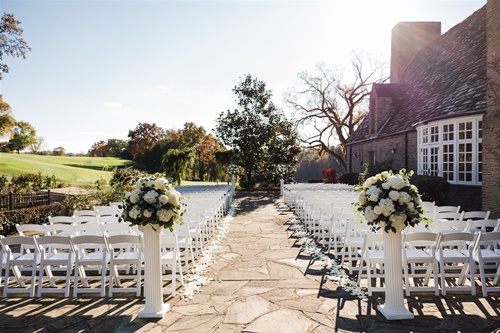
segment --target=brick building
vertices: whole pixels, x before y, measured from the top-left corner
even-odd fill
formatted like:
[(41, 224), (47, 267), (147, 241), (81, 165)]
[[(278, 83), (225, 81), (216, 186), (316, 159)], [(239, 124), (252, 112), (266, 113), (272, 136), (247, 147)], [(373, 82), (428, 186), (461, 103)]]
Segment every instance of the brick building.
[(404, 168), (423, 175), (437, 175), (445, 178), (451, 185), (450, 203), (460, 205), (466, 210), (489, 209), (494, 217), (500, 217), (500, 105), (500, 85), (499, 70), (490, 66), (500, 54), (500, 0), (489, 0), (486, 5), (442, 35), (440, 22), (400, 22), (392, 29), (391, 70), (391, 81), (386, 84), (374, 84), (371, 91), (369, 113), (352, 136), (347, 146), (347, 156), (349, 172), (360, 172), (364, 163), (373, 163), (392, 160), (395, 169)]

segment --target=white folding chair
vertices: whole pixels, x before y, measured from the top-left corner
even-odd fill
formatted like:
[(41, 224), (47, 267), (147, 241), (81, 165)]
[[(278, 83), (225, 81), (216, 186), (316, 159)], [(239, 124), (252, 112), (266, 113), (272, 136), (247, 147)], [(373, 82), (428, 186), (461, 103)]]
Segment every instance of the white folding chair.
[(483, 296), (487, 297), (489, 292), (496, 292), (500, 291), (499, 278), (500, 280), (500, 232), (491, 232), (487, 233), (480, 233), (475, 247), (474, 248), (474, 259), (478, 266)]
[(485, 220), (489, 219), (490, 213), (490, 211), (465, 211), (463, 217), (464, 220)]
[(88, 210), (76, 210), (73, 212), (73, 216), (96, 216), (96, 212), (94, 210), (90, 210), (86, 209)]
[(346, 222), (346, 228), (344, 242), (345, 240), (345, 248), (342, 254), (342, 264), (347, 263), (349, 268), (349, 272), (352, 273), (360, 270), (362, 262), (362, 257), (363, 247), (365, 243), (365, 235), (373, 232), (369, 225), (362, 223), (358, 220), (350, 220)]
[(118, 217), (119, 214), (118, 213), (113, 206), (93, 206), (94, 211), (96, 212), (96, 216), (102, 217), (103, 216), (114, 216)]
[(129, 235), (133, 233), (129, 224), (124, 222), (120, 222), (118, 223), (108, 223), (102, 224), (102, 229), (105, 234), (105, 235), (109, 236), (118, 235)]
[[(104, 297), (105, 293), (107, 268), (109, 261), (108, 247), (104, 236), (90, 235), (80, 235), (72, 238), (75, 255), (75, 269), (74, 280), (73, 297), (77, 297), (78, 294), (83, 293), (95, 293), (99, 292), (101, 297)], [(96, 280), (100, 281), (100, 285), (91, 287), (89, 281)], [(96, 271), (99, 275), (91, 274), (86, 274), (91, 271)]]
[(449, 206), (436, 206), (435, 209), (438, 212), (436, 213), (450, 212), (459, 213), (460, 211), (461, 206), (453, 206), (447, 205)]
[(74, 225), (85, 224), (99, 224), (100, 221), (98, 217), (96, 216), (75, 216), (73, 217)]
[[(474, 276), (475, 268), (475, 262), (473, 256), (473, 247), (479, 234), (475, 234), (464, 232), (451, 232), (441, 234), (436, 256), (439, 265), (440, 279), (440, 283), (442, 295), (446, 295), (448, 290), (466, 290), (470, 291), (472, 295), (476, 295), (476, 289)], [(470, 282), (468, 286), (466, 283), (467, 277)]]
[(66, 224), (70, 225), (74, 223), (73, 217), (69, 216), (49, 216), (48, 219), (50, 224)]
[[(4, 298), (11, 293), (29, 293), (30, 298), (35, 296), (36, 283), (38, 268), (40, 261), (40, 256), (37, 244), (35, 240), (36, 236), (29, 237), (27, 236), (8, 236), (0, 239), (0, 240), (6, 259), (3, 293)], [(28, 252), (21, 249), (28, 247), (35, 250)], [(25, 280), (29, 280), (30, 282), (29, 286), (26, 286)], [(17, 283), (10, 283), (11, 280), (15, 280)], [(31, 275), (26, 275), (23, 273), (28, 273)]]
[[(70, 287), (73, 269), (74, 255), (71, 240), (71, 236), (59, 236), (44, 236), (36, 238), (40, 251), (41, 255), (39, 271), (37, 297), (41, 297), (42, 293), (48, 292), (55, 293), (63, 293), (65, 297), (69, 297)], [(55, 281), (61, 280), (65, 280), (63, 287), (59, 287)], [(53, 271), (61, 271), (65, 273), (63, 276), (58, 275), (54, 275)], [(48, 279), (49, 286), (44, 285), (44, 279)]]
[(46, 225), (45, 229), (46, 235), (50, 235), (69, 236), (73, 236), (75, 233), (74, 228), (72, 224), (48, 224), (50, 225)]
[[(110, 271), (109, 292), (109, 297), (113, 297), (113, 293), (120, 292), (135, 292), (138, 298), (141, 294), (141, 272), (143, 260), (143, 237), (140, 235), (113, 235), (111, 236), (107, 236), (106, 235), (110, 253)], [(135, 280), (135, 286), (130, 286), (126, 287), (122, 285), (122, 280)], [(120, 271), (124, 271), (124, 274), (120, 274)]]
[[(424, 232), (403, 233), (403, 265), (406, 295), (409, 297), (411, 291), (434, 291), (435, 295), (439, 295), (438, 265), (436, 259), (436, 249), (439, 244), (440, 233)], [(431, 276), (433, 279), (433, 283), (429, 284)]]
[(178, 278), (182, 286), (184, 283), (181, 259), (181, 255), (178, 242), (177, 235), (173, 233), (166, 229), (162, 229), (161, 238), (161, 257), (163, 276), (163, 280), (170, 280), (170, 287), (163, 287), (163, 293), (171, 293), (174, 297), (177, 289), (176, 284)]
[[(385, 287), (381, 284), (384, 277), (384, 262), (383, 239), (383, 234), (381, 233), (367, 233), (363, 235), (364, 240), (361, 255), (361, 262), (358, 274), (358, 285), (360, 285), (361, 279), (363, 276), (363, 271), (366, 271), (368, 294), (371, 297), (373, 291), (385, 291)], [(375, 279), (375, 285), (373, 283)], [(376, 285), (378, 280), (378, 286)]]
[(485, 219), (483, 220), (468, 220), (468, 223), (469, 222), (467, 231), (472, 233), (477, 232), (477, 231), (482, 233), (491, 232), (495, 232), (500, 231), (500, 219)]
[(441, 213), (438, 213), (435, 227), (434, 232), (448, 233), (449, 232), (461, 232), (466, 231), (468, 225), (468, 221), (463, 219), (463, 212), (459, 213), (451, 212), (445, 212)]
[(104, 235), (103, 226), (98, 223), (88, 223), (86, 224), (76, 224), (73, 226), (74, 232), (76, 236), (89, 235), (96, 235), (100, 236)]

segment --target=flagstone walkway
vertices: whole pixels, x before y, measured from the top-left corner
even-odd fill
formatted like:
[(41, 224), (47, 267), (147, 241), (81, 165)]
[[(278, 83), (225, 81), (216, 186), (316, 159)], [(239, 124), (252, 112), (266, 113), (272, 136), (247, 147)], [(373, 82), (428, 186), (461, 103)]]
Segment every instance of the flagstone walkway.
[(300, 333), (343, 332), (500, 332), (500, 304), (498, 294), (486, 298), (467, 295), (449, 295), (445, 297), (430, 295), (410, 298), (408, 302), (409, 309), (415, 316), (414, 320), (388, 321), (375, 310), (377, 305), (383, 302), (383, 294), (362, 301), (344, 292), (331, 281), (323, 282), (323, 270), (318, 263), (310, 265), (310, 257), (302, 253), (286, 223), (292, 214), (278, 205), (279, 195), (272, 193), (241, 193), (237, 195), (240, 204), (226, 239), (222, 241), (208, 276), (215, 279), (191, 300), (181, 300), (178, 296), (166, 300), (172, 307), (162, 320), (136, 318), (143, 305), (143, 300), (132, 297), (116, 298), (79, 298), (75, 299), (51, 298), (30, 299), (24, 298), (10, 298), (0, 300), (0, 332), (196, 332), (296, 332)]

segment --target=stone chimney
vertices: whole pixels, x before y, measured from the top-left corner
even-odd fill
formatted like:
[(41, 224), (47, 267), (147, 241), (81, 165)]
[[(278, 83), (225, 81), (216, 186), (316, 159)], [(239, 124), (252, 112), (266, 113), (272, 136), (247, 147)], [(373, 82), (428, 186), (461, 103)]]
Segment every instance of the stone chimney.
[(500, 218), (500, 0), (488, 0), (486, 7), (486, 47), (487, 59), (486, 84), (487, 106), (486, 113), (483, 118), (482, 134), (483, 140), (483, 169), (482, 191), (483, 209), (491, 212), (491, 218)]
[(399, 80), (399, 76), (404, 70), (415, 54), (423, 47), (441, 35), (441, 22), (399, 22), (392, 30), (391, 53), (390, 83), (397, 83)]

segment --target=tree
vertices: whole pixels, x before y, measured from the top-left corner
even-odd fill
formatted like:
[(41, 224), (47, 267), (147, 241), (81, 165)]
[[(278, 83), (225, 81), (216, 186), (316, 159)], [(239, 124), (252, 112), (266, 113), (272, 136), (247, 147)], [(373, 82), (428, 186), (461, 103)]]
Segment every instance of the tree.
[(177, 185), (181, 185), (182, 178), (183, 178), (187, 175), (189, 168), (192, 164), (194, 156), (194, 148), (185, 148), (183, 149), (170, 149), (164, 156), (162, 160), (162, 170), (166, 175), (168, 177), (172, 177), (177, 184)]
[[(345, 146), (349, 139), (368, 112), (367, 98), (371, 91), (372, 83), (384, 83), (388, 78), (385, 73), (386, 64), (357, 53), (355, 53), (351, 62), (352, 72), (352, 79), (347, 81), (345, 72), (328, 68), (323, 62), (316, 66), (316, 73), (312, 74), (304, 72), (298, 74), (300, 87), (290, 90), (285, 102), (295, 111), (297, 126), (304, 126), (307, 130), (306, 137), (301, 140), (311, 148), (319, 148), (320, 154), (326, 152), (334, 157), (346, 171), (347, 165), (345, 158), (346, 150)], [(340, 152), (330, 149), (338, 143), (341, 148)]]
[(15, 150), (19, 154), (21, 150), (27, 148), (30, 144), (34, 144), (36, 141), (36, 129), (29, 123), (24, 121), (20, 121), (16, 123), (13, 129), (13, 135), (9, 143), (9, 150)]
[(9, 67), (4, 63), (3, 56), (4, 54), (8, 56), (26, 58), (26, 52), (31, 50), (22, 37), (23, 30), (20, 26), (20, 22), (16, 20), (13, 14), (4, 13), (0, 21), (0, 81), (2, 78), (2, 73), (8, 73)]
[(54, 156), (65, 156), (66, 154), (66, 149), (62, 147), (56, 147), (58, 148), (54, 148), (52, 154)]
[(29, 149), (31, 153), (36, 154), (42, 149), (44, 148), (45, 144), (45, 139), (41, 136), (36, 136), (35, 141), (28, 146), (28, 150)]
[(128, 144), (128, 148), (133, 158), (136, 162), (143, 163), (145, 162), (145, 156), (148, 151), (159, 141), (165, 137), (165, 131), (154, 123), (153, 124), (145, 123), (139, 123), (134, 130), (130, 130), (128, 136), (129, 139)]
[(15, 120), (14, 119), (11, 115), (11, 109), (9, 104), (3, 101), (3, 97), (4, 96), (0, 95), (0, 137), (11, 133), (11, 129), (13, 128), (15, 124)]
[[(271, 100), (272, 95), (271, 91), (266, 89), (265, 83), (247, 74), (233, 90), (237, 98), (238, 108), (233, 111), (229, 110), (221, 113), (216, 121), (216, 129), (217, 137), (227, 146), (233, 150), (238, 159), (238, 163), (245, 170), (240, 179), (240, 185), (246, 188), (251, 188), (259, 181), (267, 181), (266, 177), (276, 170), (277, 164), (290, 164), (294, 162), (289, 158), (294, 155), (293, 151), (298, 145), (292, 125), (285, 117), (282, 111), (277, 108)], [(278, 149), (272, 149), (279, 141), (280, 149), (286, 153), (280, 152), (277, 156)]]

